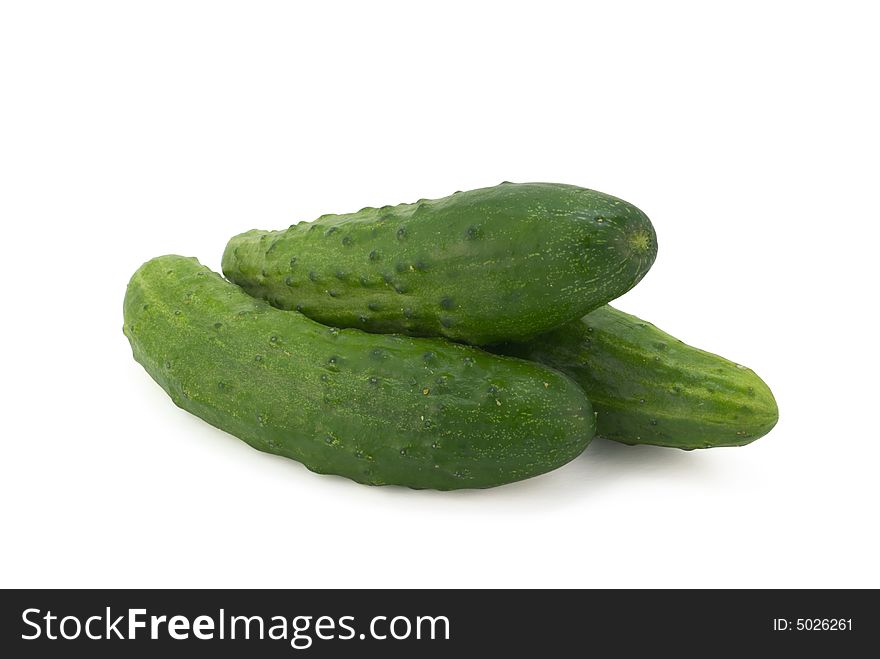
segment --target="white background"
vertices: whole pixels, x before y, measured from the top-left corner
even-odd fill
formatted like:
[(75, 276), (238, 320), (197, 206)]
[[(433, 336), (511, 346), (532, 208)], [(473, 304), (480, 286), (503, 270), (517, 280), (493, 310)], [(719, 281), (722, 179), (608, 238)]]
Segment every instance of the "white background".
[[(878, 523), (880, 451), (877, 337), (878, 179), (878, 23), (867, 2), (611, 3), (543, 2), (526, 3), (6, 2), (0, 11), (0, 270), (2, 274), (2, 457), (0, 461), (0, 586), (425, 587), (880, 586)], [(659, 236), (659, 259), (645, 280), (618, 304), (683, 339), (753, 367), (775, 390), (782, 418), (772, 434), (745, 448), (688, 452), (595, 441), (584, 455), (555, 473), (493, 490), (441, 493), (370, 487), (311, 473), (297, 463), (258, 452), (178, 409), (134, 361), (120, 327), (126, 280), (143, 261), (166, 252), (193, 255), (217, 270), (227, 237), (250, 228), (279, 228), (320, 215), (449, 194), (506, 180), (569, 182), (624, 197), (650, 214)]]

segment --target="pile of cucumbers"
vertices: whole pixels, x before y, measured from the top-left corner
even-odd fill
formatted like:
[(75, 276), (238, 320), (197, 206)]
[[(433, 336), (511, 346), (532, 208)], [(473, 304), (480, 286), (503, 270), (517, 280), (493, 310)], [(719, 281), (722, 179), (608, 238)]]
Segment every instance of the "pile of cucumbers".
[(777, 405), (768, 387), (753, 371), (715, 355), (691, 347), (642, 320), (606, 305), (642, 280), (658, 254), (655, 231), (646, 214), (624, 200), (576, 186), (547, 183), (506, 184), (455, 194), (445, 198), (326, 216), (279, 231), (250, 231), (230, 239), (222, 258), (223, 278), (191, 258), (169, 255), (149, 260), (132, 275), (124, 299), (124, 330), (136, 359), (177, 405), (261, 450), (297, 460), (314, 472), (344, 476), (358, 482), (444, 490), (491, 487), (536, 476), (562, 466), (580, 454), (595, 435), (630, 444), (649, 444), (686, 449), (744, 445), (767, 433), (777, 423)]

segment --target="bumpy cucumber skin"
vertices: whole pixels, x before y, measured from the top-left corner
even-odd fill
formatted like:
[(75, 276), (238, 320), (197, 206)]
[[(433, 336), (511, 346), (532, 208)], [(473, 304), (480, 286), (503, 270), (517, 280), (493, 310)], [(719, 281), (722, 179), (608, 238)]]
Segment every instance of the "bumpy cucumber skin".
[(230, 239), (221, 262), (226, 278), (281, 309), (295, 309), (322, 323), (382, 333), (395, 332), (418, 336), (440, 336), (477, 345), (529, 338), (573, 320), (624, 293), (642, 279), (656, 258), (656, 234), (647, 216), (631, 204), (605, 194), (575, 186), (547, 183), (506, 184), (454, 194), (445, 198), (379, 208), (365, 208), (353, 214), (323, 216), (310, 223), (300, 223), (282, 231), (250, 231)]
[(298, 460), (314, 472), (341, 475), (362, 483), (399, 485), (443, 490), (490, 487), (535, 476), (561, 466), (581, 453), (595, 433), (595, 417), (581, 389), (566, 376), (535, 363), (495, 355), (440, 339), (424, 339), (329, 328), (296, 313), (277, 310), (243, 292), (191, 258), (165, 256), (148, 261), (132, 276), (124, 300), (124, 330), (137, 360), (181, 408), (265, 451)]
[(576, 321), (528, 342), (492, 347), (494, 351), (537, 361), (566, 373), (582, 386), (597, 414), (597, 435), (628, 444), (648, 444), (689, 449), (745, 445), (768, 433), (778, 421), (777, 404), (768, 386), (751, 370), (721, 357), (687, 345), (647, 322), (606, 305)]

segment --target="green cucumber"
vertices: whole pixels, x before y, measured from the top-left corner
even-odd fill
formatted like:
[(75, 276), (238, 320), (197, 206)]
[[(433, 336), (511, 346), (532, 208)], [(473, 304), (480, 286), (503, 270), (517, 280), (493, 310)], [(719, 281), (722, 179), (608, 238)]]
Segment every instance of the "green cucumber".
[(546, 183), (505, 184), (455, 194), (445, 198), (379, 208), (365, 208), (353, 214), (323, 216), (310, 223), (300, 223), (282, 231), (250, 231), (230, 239), (221, 261), (226, 278), (283, 310), (295, 309), (321, 323), (382, 333), (396, 332), (417, 336), (440, 336), (477, 345), (530, 338), (577, 318), (628, 291), (644, 276), (657, 256), (656, 234), (647, 216), (631, 204), (602, 193), (569, 185)]
[(576, 321), (528, 342), (492, 347), (495, 351), (537, 361), (566, 373), (582, 386), (597, 413), (597, 435), (629, 444), (649, 444), (687, 449), (745, 445), (768, 433), (778, 421), (777, 404), (768, 386), (751, 370), (721, 357), (687, 345), (651, 324), (606, 305)]
[(442, 489), (484, 488), (532, 477), (565, 464), (583, 451), (595, 431), (595, 417), (583, 392), (570, 378), (536, 363), (499, 356), (444, 340), (372, 334), (323, 326), (298, 313), (281, 311), (252, 297), (189, 257), (165, 256), (148, 261), (133, 276), (125, 293), (124, 328), (135, 357), (177, 405), (260, 450), (298, 460), (315, 472), (341, 475), (362, 483)]

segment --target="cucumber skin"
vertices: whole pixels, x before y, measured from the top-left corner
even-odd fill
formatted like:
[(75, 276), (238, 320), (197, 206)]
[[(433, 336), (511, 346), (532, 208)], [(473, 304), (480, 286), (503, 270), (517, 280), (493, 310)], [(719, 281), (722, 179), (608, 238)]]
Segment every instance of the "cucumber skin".
[(442, 340), (377, 335), (325, 327), (297, 313), (280, 311), (250, 296), (189, 257), (165, 256), (148, 261), (133, 276), (125, 293), (124, 328), (136, 358), (177, 405), (260, 450), (298, 460), (314, 472), (337, 474), (367, 484), (391, 484), (443, 490), (490, 487), (535, 476), (563, 465), (581, 453), (595, 433), (595, 416), (581, 389), (566, 376), (542, 366)]
[(310, 223), (300, 223), (282, 231), (250, 231), (230, 239), (221, 262), (226, 278), (281, 309), (295, 309), (322, 323), (381, 333), (401, 333), (417, 336), (440, 336), (476, 345), (530, 338), (573, 320), (630, 290), (647, 272), (657, 255), (656, 234), (647, 216), (633, 205), (605, 194), (569, 185), (546, 183), (506, 184), (454, 194), (445, 198), (378, 208), (365, 208), (353, 214), (323, 216)]
[(745, 445), (768, 433), (778, 421), (777, 404), (768, 386), (751, 370), (721, 357), (687, 345), (651, 324), (606, 305), (574, 322), (526, 343), (492, 347), (493, 351), (536, 361), (564, 372), (581, 385), (597, 413), (597, 435), (628, 444), (647, 444), (688, 449)]

